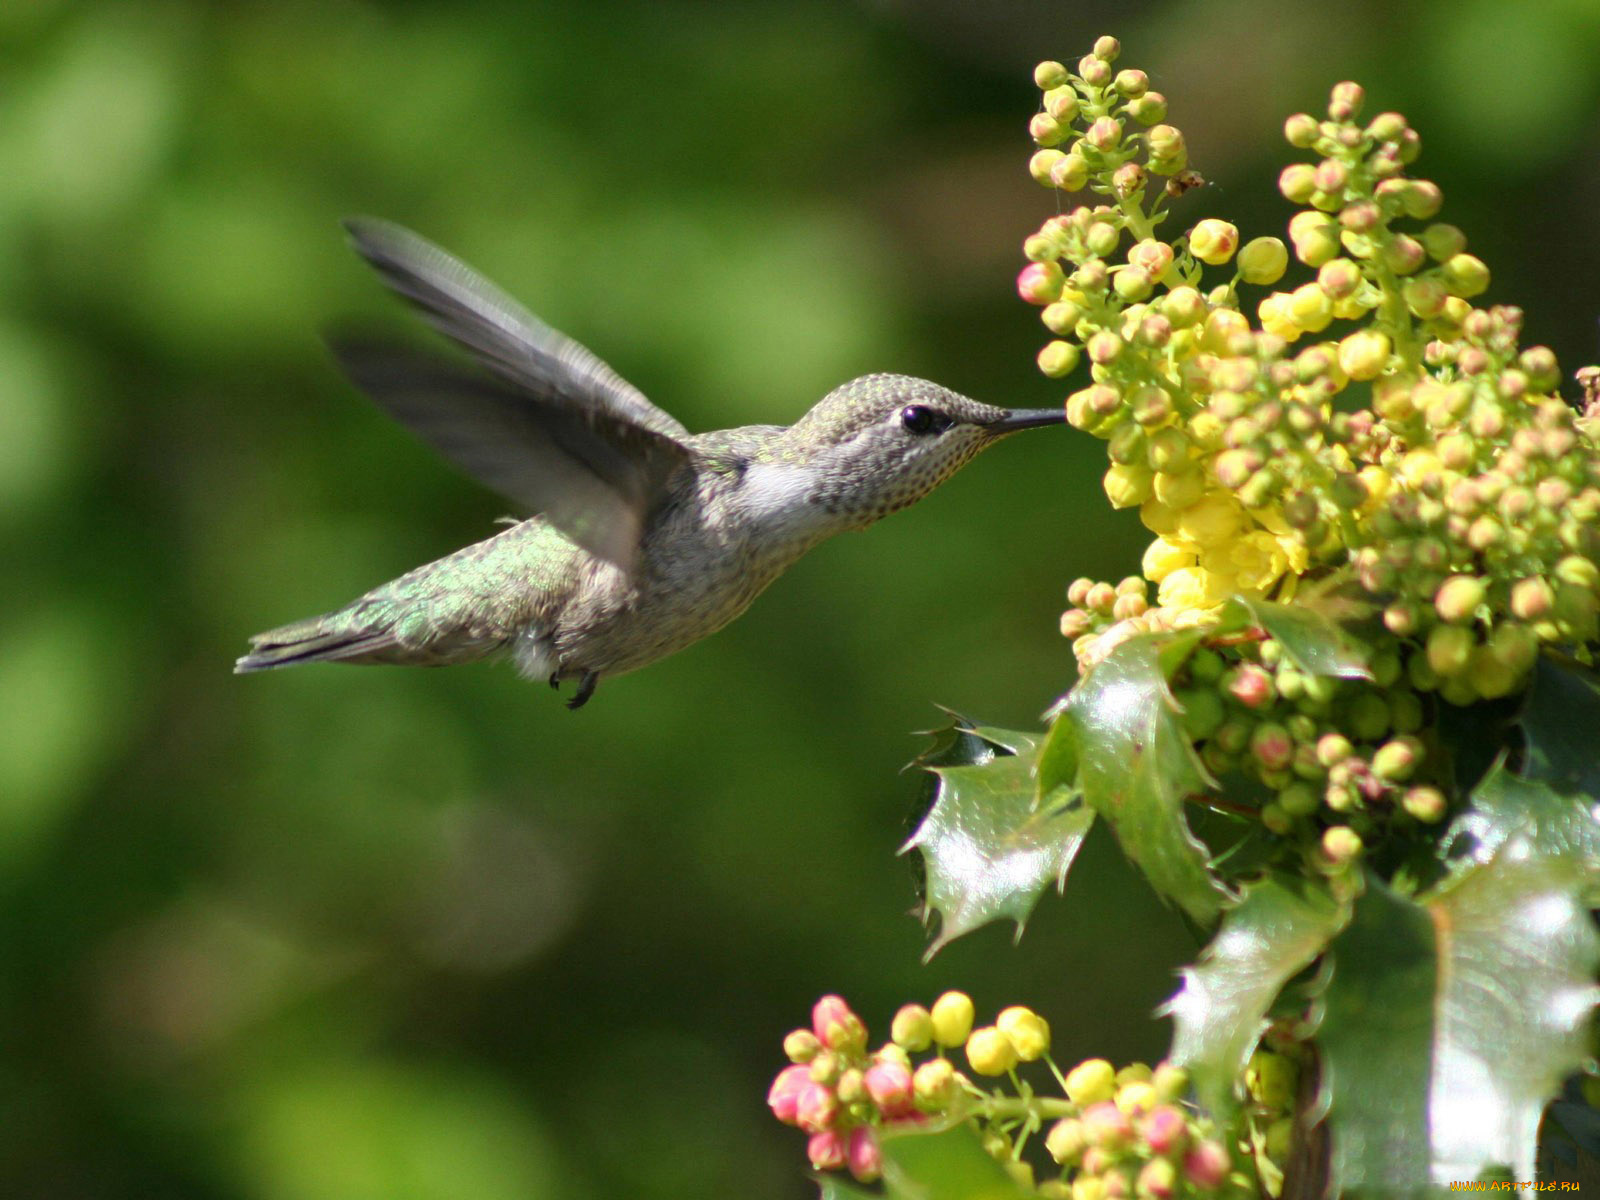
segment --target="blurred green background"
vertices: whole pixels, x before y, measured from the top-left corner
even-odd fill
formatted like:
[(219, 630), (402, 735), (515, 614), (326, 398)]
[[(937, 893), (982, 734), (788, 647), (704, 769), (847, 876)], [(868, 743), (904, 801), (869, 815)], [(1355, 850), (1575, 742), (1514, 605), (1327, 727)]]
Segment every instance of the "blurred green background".
[(1160, 1055), (1167, 1030), (1149, 1015), (1195, 944), (1101, 841), (1090, 845), (1063, 901), (1046, 899), (1019, 950), (992, 927), (921, 966), (911, 873), (894, 855), (921, 783), (899, 772), (942, 701), (993, 723), (1028, 726), (1073, 675), (1054, 625), (1072, 575), (1119, 576), (1136, 567), (1139, 530), (1098, 499), (1099, 444), (1055, 432), (1010, 441), (911, 512), (817, 550), (723, 634), (641, 674), (608, 682), (580, 715), (502, 666), (436, 672), (321, 668), (239, 680), (228, 673), (249, 632), (338, 605), (373, 584), (488, 533), (504, 505), (453, 474), (339, 381), (317, 339), (329, 321), (405, 319), (340, 242), (339, 217), (365, 211), (407, 223), (477, 264), (695, 428), (792, 419), (834, 383), (877, 369), (924, 375), (998, 404), (1045, 405), (1064, 394), (1032, 368), (1043, 331), (1012, 291), (1021, 238), (1056, 207), (1024, 174), (1036, 59), (1074, 58), (1108, 30), (1166, 94), (1211, 187), (1185, 200), (1173, 233), (1202, 215), (1227, 214), (1249, 235), (1282, 230), (1280, 119), (1352, 76), (1423, 130), (1422, 163), (1497, 276), (1489, 299), (1519, 302), (1568, 370), (1596, 357), (1600, 9), (1594, 1), (1293, 4), (1224, 0), (1193, 4), (847, 3), (68, 3), (0, 4), (0, 514), (8, 597), (0, 613), (0, 1195), (385, 1200), (807, 1196), (799, 1135), (772, 1122), (762, 1102), (782, 1037), (823, 990), (842, 990), (881, 1034), (895, 1005), (962, 985), (988, 1010), (1021, 1000), (1051, 1016), (1063, 1057)]

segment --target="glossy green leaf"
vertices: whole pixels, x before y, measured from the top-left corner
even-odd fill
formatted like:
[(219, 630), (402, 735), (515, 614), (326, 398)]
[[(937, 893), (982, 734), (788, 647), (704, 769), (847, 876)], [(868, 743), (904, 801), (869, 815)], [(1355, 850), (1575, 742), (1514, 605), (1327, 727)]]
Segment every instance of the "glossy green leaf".
[(1087, 803), (1110, 823), (1122, 847), (1158, 892), (1173, 901), (1195, 921), (1207, 926), (1219, 913), (1229, 894), (1209, 868), (1209, 851), (1189, 830), (1183, 814), (1184, 798), (1212, 786), (1183, 728), (1160, 662), (1164, 638), (1136, 637), (1118, 646), (1069, 693), (1061, 720), (1071, 720), (1079, 763), (1078, 780)]
[(1183, 986), (1163, 1010), (1175, 1021), (1172, 1058), (1189, 1070), (1202, 1105), (1223, 1119), (1235, 1108), (1235, 1089), (1264, 1026), (1265, 1017), (1285, 983), (1320, 955), (1348, 915), (1323, 886), (1285, 877), (1269, 877), (1247, 887), (1238, 905), (1225, 912), (1218, 933), (1195, 966), (1183, 969)]
[(867, 1190), (849, 1181), (847, 1177), (837, 1174), (815, 1176), (819, 1187), (818, 1200), (880, 1200), (879, 1193)]
[(928, 1132), (925, 1127), (907, 1126), (884, 1128), (879, 1136), (883, 1159), (883, 1174), (888, 1195), (896, 1200), (1020, 1200), (1034, 1194), (1017, 1183), (999, 1162), (982, 1148), (974, 1131), (963, 1123), (950, 1128)]
[(1521, 777), (1506, 769), (1503, 764), (1497, 764), (1472, 793), (1468, 807), (1455, 819), (1445, 837), (1444, 845), (1460, 856), (1478, 864), (1487, 863), (1514, 841), (1521, 843), (1522, 851), (1569, 860), (1578, 868), (1584, 892), (1591, 904), (1600, 903), (1600, 829), (1590, 797), (1559, 794), (1543, 783)]
[(1372, 880), (1355, 905), (1351, 921), (1332, 944), (1333, 976), (1325, 995), (1325, 1014), (1317, 1037), (1322, 1050), (1321, 1099), (1327, 1105), (1332, 1147), (1331, 1177), (1334, 1191), (1364, 1189), (1394, 1197), (1420, 1194), (1429, 1180), (1428, 1102), (1432, 1057), (1436, 968), (1433, 924), (1420, 906)]
[(935, 734), (935, 745), (917, 761), (938, 778), (935, 802), (903, 849), (920, 851), (925, 867), (925, 917), (939, 916), (939, 929), (927, 953), (930, 957), (949, 941), (996, 919), (1009, 918), (1016, 923), (1018, 936), (1044, 890), (1053, 882), (1061, 887), (1095, 815), (1069, 787), (1057, 787), (1042, 805), (1036, 804), (1035, 760), (1038, 736), (997, 729), (956, 725)]
[(1531, 779), (1543, 782), (1560, 792), (1580, 793), (1600, 801), (1600, 756), (1596, 752), (1596, 735), (1600, 728), (1600, 675), (1574, 662), (1541, 656), (1534, 673), (1533, 684), (1522, 722), (1527, 744), (1527, 764), (1524, 773)]
[(1315, 675), (1370, 679), (1365, 648), (1328, 616), (1302, 604), (1282, 604), (1235, 595), (1223, 610), (1223, 623), (1247, 619), (1247, 623), (1264, 629), (1282, 648), (1285, 655), (1304, 672)]
[(1323, 1094), (1329, 1104), (1334, 1186), (1404, 1195), (1505, 1168), (1517, 1179), (1532, 1179), (1539, 1118), (1563, 1079), (1583, 1061), (1588, 1017), (1597, 997), (1593, 974), (1600, 963), (1600, 940), (1576, 891), (1587, 869), (1577, 856), (1540, 854), (1526, 834), (1514, 834), (1490, 861), (1472, 866), (1418, 901), (1402, 897), (1371, 880), (1350, 924), (1331, 946), (1334, 969), (1319, 1039), (1324, 1051)]

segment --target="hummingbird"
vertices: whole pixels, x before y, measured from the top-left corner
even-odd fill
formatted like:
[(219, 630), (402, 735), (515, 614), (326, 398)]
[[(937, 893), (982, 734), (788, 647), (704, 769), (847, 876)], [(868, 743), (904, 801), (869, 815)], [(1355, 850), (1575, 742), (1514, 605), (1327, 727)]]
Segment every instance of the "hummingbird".
[(979, 402), (926, 380), (894, 374), (868, 374), (831, 390), (793, 425), (753, 425), (693, 434), (583, 346), (554, 330), (461, 261), (401, 226), (370, 217), (344, 222), (354, 249), (392, 290), (476, 361), (469, 364), (374, 342), (340, 342), (331, 347), (342, 370), (371, 400), (459, 468), (533, 515), (499, 532), (375, 588), (339, 609), (255, 635), (234, 671), (248, 673), (313, 662), (439, 666), (508, 655), (523, 675), (550, 682), (577, 681), (568, 708), (586, 704), (602, 676), (622, 675), (669, 655), (726, 626), (806, 551), (838, 532), (860, 529), (919, 500), (984, 449), (1017, 430), (1065, 422), (1064, 409), (1012, 410)]

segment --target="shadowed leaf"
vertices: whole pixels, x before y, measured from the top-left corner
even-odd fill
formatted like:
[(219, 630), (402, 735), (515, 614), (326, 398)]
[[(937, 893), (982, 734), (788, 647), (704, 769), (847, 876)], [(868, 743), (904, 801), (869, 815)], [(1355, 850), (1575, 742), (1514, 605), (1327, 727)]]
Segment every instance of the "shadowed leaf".
[(1534, 681), (1522, 723), (1527, 742), (1527, 777), (1565, 793), (1580, 793), (1600, 800), (1600, 756), (1595, 753), (1596, 730), (1600, 730), (1600, 675), (1575, 663), (1542, 655), (1534, 671)]
[(1478, 864), (1488, 863), (1515, 839), (1538, 856), (1568, 858), (1580, 868), (1585, 894), (1592, 905), (1600, 901), (1600, 821), (1595, 820), (1594, 801), (1586, 796), (1562, 796), (1543, 783), (1520, 777), (1498, 763), (1473, 792), (1468, 807), (1454, 820), (1442, 844)]
[(1235, 1106), (1234, 1088), (1260, 1036), (1265, 1017), (1285, 983), (1321, 954), (1348, 914), (1322, 886), (1286, 878), (1267, 878), (1247, 887), (1239, 904), (1225, 913), (1218, 932), (1197, 965), (1183, 970), (1183, 987), (1164, 1007), (1175, 1023), (1172, 1058), (1190, 1071), (1201, 1103), (1220, 1119), (1226, 1119)]
[(1190, 832), (1183, 815), (1184, 798), (1212, 785), (1183, 728), (1161, 664), (1165, 638), (1136, 637), (1118, 646), (1069, 693), (1059, 722), (1070, 721), (1078, 760), (1077, 777), (1087, 803), (1110, 823), (1123, 849), (1159, 893), (1177, 903), (1197, 924), (1210, 925), (1229, 896), (1225, 888), (1209, 869), (1209, 850)]

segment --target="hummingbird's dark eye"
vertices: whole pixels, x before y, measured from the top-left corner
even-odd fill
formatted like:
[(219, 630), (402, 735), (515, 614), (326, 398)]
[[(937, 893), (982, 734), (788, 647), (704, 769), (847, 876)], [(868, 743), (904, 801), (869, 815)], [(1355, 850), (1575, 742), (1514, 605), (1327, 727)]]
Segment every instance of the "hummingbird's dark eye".
[(903, 409), (900, 414), (901, 422), (907, 430), (915, 434), (940, 433), (951, 425), (951, 420), (932, 409), (922, 405), (911, 405)]

